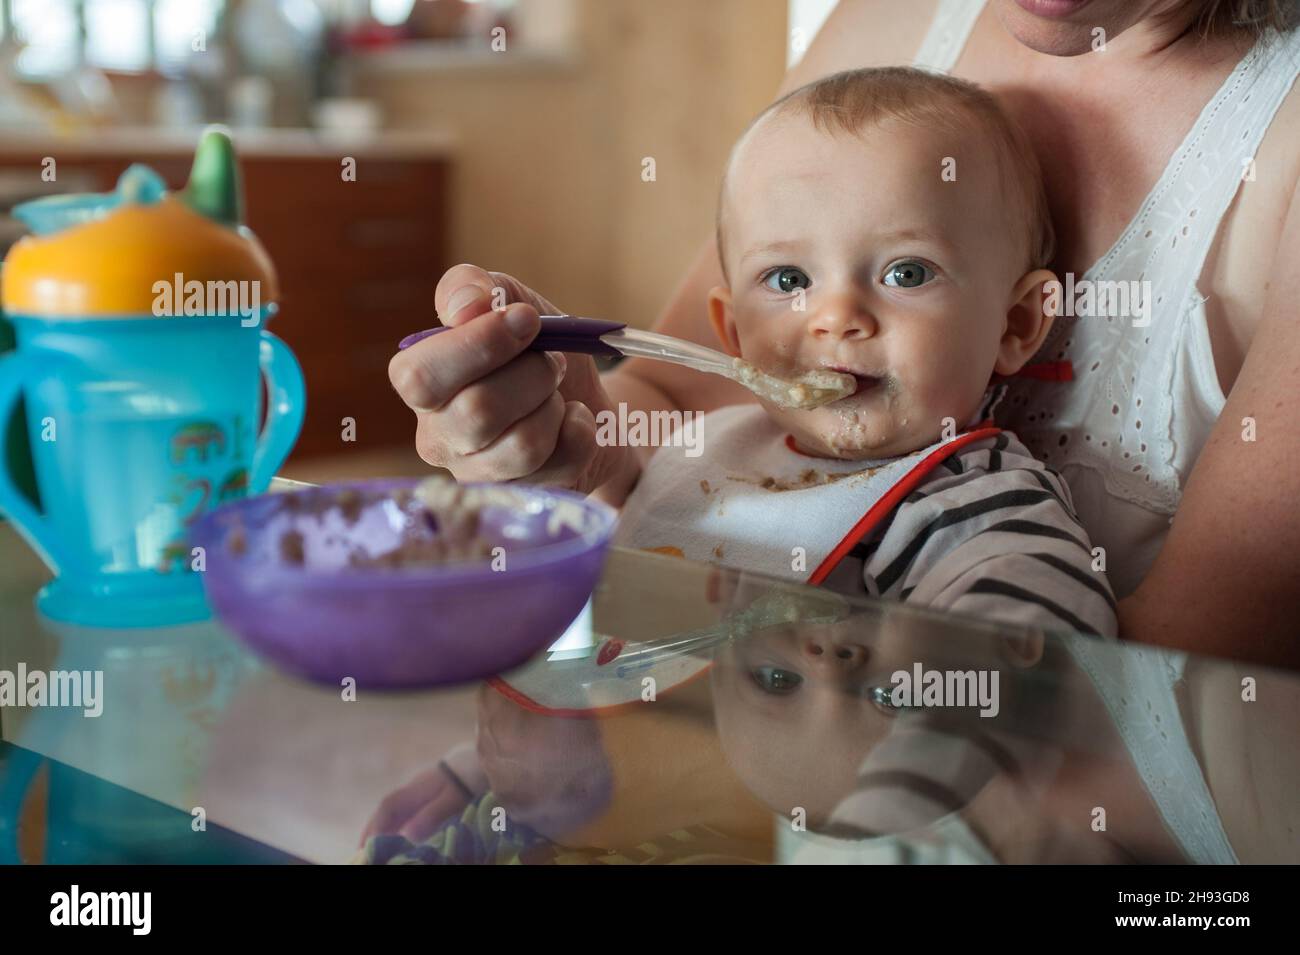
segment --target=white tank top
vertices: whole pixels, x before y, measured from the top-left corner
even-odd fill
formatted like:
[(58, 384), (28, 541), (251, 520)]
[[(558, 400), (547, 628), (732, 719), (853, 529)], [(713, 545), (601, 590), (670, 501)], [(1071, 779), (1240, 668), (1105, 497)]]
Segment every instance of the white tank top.
[[(1037, 360), (1070, 360), (1076, 377), (1070, 384), (1014, 379), (997, 423), (1015, 431), (1025, 445), (1069, 483), (1078, 512), (1093, 541), (1107, 550), (1109, 579), (1118, 598), (1130, 594), (1148, 571), (1163, 542), (1186, 481), (1226, 401), (1215, 370), (1203, 297), (1196, 286), (1222, 217), (1239, 188), (1249, 188), (1248, 165), (1300, 69), (1300, 29), (1286, 34), (1271, 33), (1244, 57), (1203, 110), (1127, 228), (1108, 251), (1076, 281), (1149, 281), (1150, 324), (1138, 328), (1130, 318), (1059, 317)], [(956, 63), (984, 5), (983, 0), (942, 0), (914, 65), (946, 72)]]
[[(1267, 34), (1240, 62), (1204, 108), (1129, 225), (1113, 245), (1078, 281), (1150, 281), (1150, 319), (1145, 328), (1123, 318), (1060, 317), (1037, 358), (1072, 361), (1076, 379), (1070, 384), (1013, 379), (997, 423), (1014, 430), (1029, 449), (1068, 481), (1077, 510), (1093, 541), (1107, 549), (1109, 577), (1117, 597), (1131, 593), (1148, 570), (1162, 544), (1185, 483), (1225, 403), (1214, 364), (1203, 297), (1196, 286), (1222, 217), (1240, 187), (1249, 186), (1247, 168), (1276, 112), (1300, 72), (1300, 31)], [(1187, 656), (1133, 648), (1121, 655), (1077, 640), (1070, 645), (1077, 662), (1091, 677), (1167, 827), (1192, 863), (1229, 863), (1237, 861), (1187, 737), (1173, 690), (1181, 680)], [(946, 72), (956, 63), (984, 6), (984, 0), (942, 0), (913, 65)]]

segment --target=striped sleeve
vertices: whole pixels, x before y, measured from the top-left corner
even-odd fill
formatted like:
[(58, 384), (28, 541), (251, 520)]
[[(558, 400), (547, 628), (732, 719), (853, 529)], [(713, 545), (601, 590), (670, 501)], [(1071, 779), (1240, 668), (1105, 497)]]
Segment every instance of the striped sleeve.
[(940, 468), (899, 507), (889, 525), (863, 548), (863, 582), (869, 592), (935, 608), (956, 611), (1017, 624), (1109, 636), (1117, 634), (1116, 603), (1103, 571), (1095, 570), (1090, 540), (1076, 517), (1066, 483), (1036, 460), (1011, 434), (1004, 433), (967, 448)]

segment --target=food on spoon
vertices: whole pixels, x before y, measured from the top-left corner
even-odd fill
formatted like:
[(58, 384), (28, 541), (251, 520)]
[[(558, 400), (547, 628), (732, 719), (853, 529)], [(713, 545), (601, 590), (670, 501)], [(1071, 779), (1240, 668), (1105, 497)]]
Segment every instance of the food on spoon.
[(782, 407), (795, 410), (811, 410), (853, 394), (857, 387), (856, 379), (852, 375), (822, 370), (807, 372), (792, 380), (782, 379), (762, 371), (752, 364), (736, 357), (733, 362), (736, 373), (735, 380), (762, 398)]

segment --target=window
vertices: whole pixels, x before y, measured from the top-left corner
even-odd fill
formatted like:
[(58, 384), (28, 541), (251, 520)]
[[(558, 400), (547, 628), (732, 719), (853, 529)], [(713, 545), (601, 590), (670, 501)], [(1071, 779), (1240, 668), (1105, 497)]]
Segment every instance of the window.
[(405, 22), (416, 0), (371, 0), (370, 4), (371, 14), (379, 23), (387, 25), (399, 25)]
[(177, 70), (194, 51), (196, 43), (206, 44), (216, 29), (222, 5), (221, 0), (155, 0), (153, 21), (155, 62), (160, 71), (169, 72)]
[[(175, 72), (194, 53), (196, 44), (210, 40), (228, 0), (0, 0), (0, 39), (12, 33), (25, 46), (17, 59), (17, 70), (25, 79), (48, 79), (67, 72), (83, 62), (111, 71), (140, 72), (155, 69), (165, 72)], [(313, 0), (330, 21), (347, 23), (368, 16), (385, 25), (403, 24), (417, 0)], [(504, 9), (513, 6), (516, 0), (470, 0), (474, 2), (493, 2)]]
[(83, 62), (108, 70), (138, 72), (154, 69), (173, 71), (193, 51), (196, 41), (207, 38), (215, 29), (226, 0), (0, 0), (0, 38), (11, 32), (24, 47), (17, 59), (17, 71), (26, 78), (39, 80), (65, 73)]
[(86, 62), (105, 69), (127, 71), (143, 71), (151, 66), (151, 36), (148, 4), (143, 0), (84, 0), (83, 17), (85, 38), (84, 51)]
[(24, 45), (16, 64), (20, 74), (36, 77), (53, 76), (71, 69), (79, 61), (80, 29), (77, 7), (73, 0), (10, 0), (9, 9), (15, 38)]

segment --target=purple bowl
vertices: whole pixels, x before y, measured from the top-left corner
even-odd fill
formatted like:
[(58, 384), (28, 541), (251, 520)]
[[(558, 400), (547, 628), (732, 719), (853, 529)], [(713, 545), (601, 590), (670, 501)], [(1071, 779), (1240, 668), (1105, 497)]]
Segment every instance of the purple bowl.
[[(405, 534), (431, 534), (419, 506), (402, 507), (390, 498), (369, 502), (349, 516), (334, 507), (318, 512), (312, 507), (351, 488), (364, 493), (415, 488), (417, 479), (340, 484), (238, 500), (208, 513), (192, 527), (191, 542), (205, 550), (204, 587), (215, 614), (253, 650), (293, 673), (337, 686), (344, 677), (354, 677), (358, 687), (417, 688), (481, 679), (518, 666), (561, 636), (583, 608), (598, 581), (617, 516), (612, 509), (569, 492), (519, 485), (505, 485), (521, 497), (521, 507), (486, 506), (481, 513), (481, 534), (505, 549), (505, 569), (495, 571), (488, 560), (395, 568), (349, 566), (349, 556), (359, 548), (371, 556), (395, 549)], [(287, 562), (281, 555), (281, 536), (290, 529), (302, 534), (302, 564)], [(551, 527), (553, 514), (560, 503), (573, 510), (578, 527)], [(242, 546), (230, 547), (237, 529)]]

